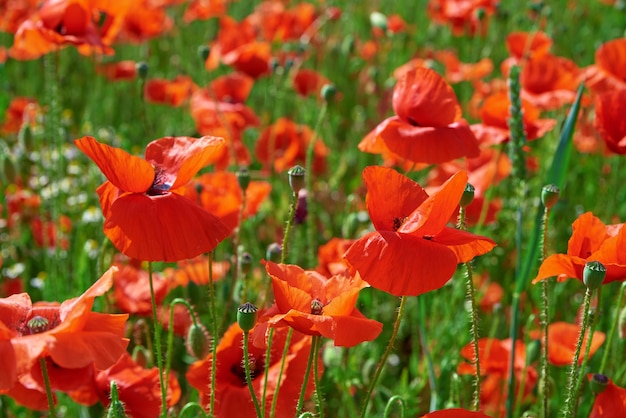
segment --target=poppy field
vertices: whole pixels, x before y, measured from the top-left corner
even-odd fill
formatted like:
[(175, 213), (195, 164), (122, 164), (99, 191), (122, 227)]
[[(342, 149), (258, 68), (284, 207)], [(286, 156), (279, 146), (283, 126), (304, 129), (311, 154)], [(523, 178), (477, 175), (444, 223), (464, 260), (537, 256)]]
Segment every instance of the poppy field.
[(621, 0), (562, 0), (519, 2), (491, 0), (306, 1), (286, 0), (0, 0), (0, 417), (386, 417), (480, 418), (485, 417), (626, 417), (626, 191), (626, 4)]

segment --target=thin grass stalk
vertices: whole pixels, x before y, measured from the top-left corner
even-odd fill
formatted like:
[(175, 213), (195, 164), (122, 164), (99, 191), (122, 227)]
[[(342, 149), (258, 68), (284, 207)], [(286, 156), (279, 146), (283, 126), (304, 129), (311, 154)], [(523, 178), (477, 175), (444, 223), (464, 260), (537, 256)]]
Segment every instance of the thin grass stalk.
[[(312, 341), (311, 346), (309, 357), (307, 361), (306, 369), (299, 397), (296, 409), (296, 416), (300, 416), (302, 412), (303, 405), (306, 392), (307, 385), (309, 378), (312, 365), (313, 365), (315, 352), (313, 345), (314, 341)], [(316, 337), (314, 336), (311, 338), (313, 339)]]
[(400, 303), (398, 310), (398, 312), (392, 333), (385, 350), (378, 364), (373, 377), (370, 382), (361, 411), (361, 418), (365, 418), (368, 405), (377, 382), (380, 376), (388, 358), (393, 348), (400, 326), (406, 303), (407, 296), (401, 296)]
[(243, 344), (244, 364), (244, 368), (246, 381), (256, 412), (258, 418), (262, 418), (263, 416), (252, 384), (252, 380), (250, 371), (249, 356), (249, 331), (243, 331)]
[(406, 410), (406, 404), (403, 398), (398, 395), (394, 395), (388, 401), (384, 411), (384, 418), (388, 418), (392, 416), (391, 415), (392, 410), (395, 405), (399, 405), (399, 417), (404, 418)]
[(429, 385), (431, 390), (431, 397), (429, 409), (432, 412), (437, 409), (438, 399), (439, 395), (438, 394), (437, 383), (434, 364), (428, 346), (426, 337), (425, 326), (426, 311), (425, 304), (419, 297), (417, 299), (419, 312), (418, 323), (418, 331), (420, 344), (427, 368)]
[(578, 338), (572, 363), (569, 371), (568, 384), (566, 394), (566, 398), (561, 415), (565, 418), (574, 417), (575, 388), (579, 369), (578, 362), (585, 333), (587, 328), (589, 317), (589, 309), (592, 292), (591, 288), (587, 288), (584, 299), (583, 308), (583, 319), (580, 332)]
[(152, 310), (155, 341), (157, 366), (159, 371), (159, 380), (161, 392), (161, 411), (160, 415), (162, 418), (166, 417), (167, 406), (166, 399), (166, 388), (163, 373), (163, 363), (161, 341), (161, 330), (157, 314), (156, 303), (153, 281), (153, 273), (152, 264), (151, 260), (148, 264), (148, 269), (150, 290)]
[(56, 410), (54, 402), (54, 398), (52, 392), (47, 366), (46, 362), (44, 357), (40, 357), (39, 361), (42, 373), (43, 380), (45, 388), (47, 399), (49, 412), (51, 417), (56, 417)]
[[(285, 341), (285, 345), (283, 351), (281, 359), (281, 364), (277, 380), (276, 387), (272, 401), (271, 409), (270, 414), (270, 418), (275, 418), (275, 411), (277, 403), (279, 391), (284, 369), (288, 352), (289, 351), (290, 343), (293, 333), (293, 328), (289, 328), (289, 330)], [(267, 385), (267, 373), (266, 375), (264, 388), (264, 392)], [(268, 340), (268, 348), (267, 353), (270, 353), (270, 344)], [(265, 398), (265, 391), (264, 396)]]
[(216, 314), (215, 297), (213, 277), (213, 252), (209, 252), (208, 256), (209, 280), (208, 286), (209, 300), (209, 315), (211, 323), (211, 351), (212, 355), (211, 370), (211, 391), (209, 408), (210, 406), (210, 417), (214, 416), (215, 396), (216, 379), (217, 359), (218, 326), (217, 321)]
[(615, 316), (608, 335), (605, 345), (605, 350), (602, 359), (599, 371), (600, 374), (604, 374), (608, 360), (611, 350), (612, 343), (616, 330), (618, 326), (620, 314), (622, 307), (623, 298), (626, 291), (626, 282), (622, 282), (622, 283), (619, 289), (619, 293), (617, 302), (616, 307), (616, 311)]

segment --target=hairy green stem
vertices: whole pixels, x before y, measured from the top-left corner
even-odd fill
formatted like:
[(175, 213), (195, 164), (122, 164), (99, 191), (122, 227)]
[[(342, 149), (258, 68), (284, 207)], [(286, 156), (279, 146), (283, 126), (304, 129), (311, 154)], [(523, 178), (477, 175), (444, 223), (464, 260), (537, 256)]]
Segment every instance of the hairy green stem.
[(400, 418), (405, 418), (406, 404), (403, 398), (398, 395), (394, 395), (388, 401), (384, 411), (384, 418), (389, 418), (394, 405), (399, 405), (400, 415), (399, 413)]
[(167, 343), (166, 363), (165, 368), (165, 377), (169, 383), (169, 375), (171, 367), (171, 362), (173, 342), (174, 330), (174, 309), (175, 305), (180, 304), (186, 306), (189, 313), (192, 319), (193, 325), (197, 324), (196, 316), (193, 309), (191, 305), (187, 300), (180, 298), (175, 298), (170, 304), (169, 323), (170, 325), (168, 330)]
[(215, 300), (214, 284), (213, 279), (213, 252), (209, 252), (208, 256), (209, 280), (208, 286), (209, 300), (209, 315), (211, 323), (211, 351), (212, 355), (211, 370), (211, 391), (209, 408), (210, 406), (210, 417), (214, 416), (215, 397), (216, 377), (217, 361), (216, 357), (217, 355), (218, 329)]
[(314, 381), (316, 397), (316, 404), (319, 418), (324, 418), (324, 411), (323, 394), (320, 388), (319, 372), (318, 368), (319, 356), (319, 349), (322, 341), (321, 336), (313, 336), (313, 341), (312, 341), (314, 353), (314, 363), (313, 365)]
[(419, 309), (418, 324), (418, 332), (420, 344), (427, 367), (428, 373), (428, 379), (431, 391), (431, 398), (429, 408), (431, 412), (436, 410), (439, 396), (437, 387), (437, 383), (434, 364), (433, 365), (432, 357), (427, 342), (425, 328), (426, 308), (423, 297), (417, 297), (418, 309)]
[[(548, 356), (548, 335), (549, 309), (548, 286), (549, 282), (548, 279), (541, 281), (541, 297), (542, 303), (540, 317), (541, 335), (542, 341), (540, 359), (540, 381), (539, 394), (541, 401), (541, 411), (540, 416), (544, 418), (548, 418), (549, 410), (549, 403), (550, 395), (548, 392), (549, 371)], [(541, 236), (541, 244), (540, 263), (547, 257), (546, 240), (548, 229), (550, 211), (550, 207), (545, 207), (543, 218), (543, 228)]]
[(153, 275), (152, 262), (148, 262), (149, 281), (154, 329), (156, 354), (157, 365), (159, 372), (159, 378), (161, 393), (161, 403), (162, 401), (160, 417), (165, 418), (166, 416), (167, 407), (166, 396), (166, 388), (164, 380), (164, 376), (161, 340), (161, 331), (156, 308), (156, 301), (153, 282)]
[(310, 352), (306, 367), (306, 369), (301, 389), (296, 409), (296, 416), (300, 416), (302, 412), (303, 405), (306, 392), (307, 384), (309, 379), (310, 373), (314, 358), (315, 352), (313, 345), (316, 341), (312, 341), (311, 344)]
[(380, 359), (374, 374), (370, 382), (362, 408), (361, 413), (361, 418), (365, 418), (367, 412), (367, 408), (378, 379), (380, 376), (388, 358), (393, 348), (399, 329), (404, 310), (406, 304), (407, 296), (402, 296), (400, 302), (396, 319), (392, 333), (385, 351)]
[(243, 331), (243, 345), (244, 363), (244, 367), (246, 382), (252, 398), (256, 412), (258, 418), (262, 418), (263, 416), (252, 384), (252, 380), (250, 371), (249, 356), (249, 331)]
[[(284, 369), (286, 363), (286, 359), (289, 351), (290, 343), (293, 333), (293, 328), (289, 328), (289, 330), (285, 341), (285, 345), (282, 353), (280, 369), (272, 402), (270, 414), (270, 418), (275, 418), (275, 411), (277, 403), (279, 391)], [(270, 343), (268, 340), (268, 347), (267, 354), (269, 357), (270, 349)], [(266, 379), (265, 388), (267, 385), (267, 374)], [(269, 332), (273, 331), (273, 329)]]
[(52, 393), (50, 381), (47, 368), (45, 357), (40, 357), (39, 361), (42, 373), (43, 380), (45, 388), (50, 414), (51, 417), (56, 417), (56, 411), (53, 394)]
[(616, 307), (616, 311), (614, 319), (605, 344), (605, 350), (602, 358), (601, 365), (599, 371), (600, 374), (604, 374), (609, 356), (610, 356), (612, 342), (618, 325), (624, 294), (626, 291), (626, 282), (622, 282), (622, 283), (619, 289), (619, 293), (617, 302)]
[(298, 198), (298, 194), (294, 192), (292, 195), (292, 200), (289, 212), (288, 219), (286, 223), (283, 239), (282, 245), (281, 262), (284, 264), (287, 260), (289, 245), (289, 240), (293, 223)]

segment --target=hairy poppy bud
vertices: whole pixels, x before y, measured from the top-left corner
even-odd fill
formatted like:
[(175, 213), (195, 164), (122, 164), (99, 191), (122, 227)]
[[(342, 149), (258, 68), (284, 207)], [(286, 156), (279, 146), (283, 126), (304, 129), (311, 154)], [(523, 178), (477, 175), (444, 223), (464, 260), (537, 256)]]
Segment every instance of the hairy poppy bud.
[(257, 315), (257, 307), (252, 304), (247, 302), (239, 306), (237, 314), (237, 321), (239, 326), (244, 332), (248, 332), (253, 328), (256, 323)]
[(598, 261), (590, 261), (592, 262), (587, 262), (583, 271), (583, 282), (589, 289), (593, 290), (599, 287), (603, 282), (605, 278), (606, 274), (606, 268), (603, 264)]
[(461, 207), (467, 207), (473, 201), (475, 193), (475, 189), (473, 185), (469, 183), (466, 184), (466, 185), (459, 204), (460, 204)]
[(559, 198), (560, 190), (555, 184), (545, 185), (542, 189), (541, 198), (543, 204), (546, 208), (551, 209), (557, 202)]
[(289, 179), (289, 183), (292, 190), (296, 195), (305, 185), (305, 177), (306, 171), (302, 166), (296, 165), (288, 170)]
[(208, 333), (204, 326), (200, 323), (196, 323), (191, 325), (187, 333), (185, 344), (188, 353), (197, 359), (203, 359), (208, 354), (210, 346), (210, 342)]
[(324, 84), (321, 89), (320, 94), (322, 98), (323, 99), (328, 102), (328, 101), (332, 100), (335, 96), (337, 91), (336, 86), (333, 84)]

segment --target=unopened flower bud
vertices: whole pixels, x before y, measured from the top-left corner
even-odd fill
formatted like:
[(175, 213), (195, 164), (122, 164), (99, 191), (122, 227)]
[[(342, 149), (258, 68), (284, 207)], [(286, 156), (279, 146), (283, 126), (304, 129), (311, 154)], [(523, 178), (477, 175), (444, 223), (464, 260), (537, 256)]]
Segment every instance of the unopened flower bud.
[(106, 418), (126, 418), (127, 416), (125, 412), (124, 406), (120, 399), (116, 382), (113, 379), (110, 384), (110, 398), (111, 402), (108, 408)]
[(609, 383), (609, 379), (606, 375), (595, 373), (592, 377), (590, 381), (590, 387), (593, 393), (597, 395), (603, 392), (607, 387)]
[(197, 53), (200, 58), (203, 62), (207, 60), (210, 54), (210, 47), (207, 45), (200, 45), (197, 50)]
[(372, 12), (370, 15), (370, 22), (372, 26), (380, 29), (384, 31), (386, 31), (388, 26), (388, 21), (387, 17), (383, 14), (379, 12)]
[(587, 287), (589, 289), (593, 290), (601, 286), (605, 278), (606, 274), (606, 268), (603, 264), (598, 261), (591, 261), (586, 263), (583, 272), (583, 282)]
[(323, 99), (327, 102), (332, 100), (335, 96), (337, 92), (336, 86), (333, 84), (324, 84), (321, 89), (320, 94), (322, 98)]
[(255, 326), (257, 317), (257, 307), (250, 303), (247, 302), (239, 306), (237, 313), (237, 321), (239, 326), (244, 332), (248, 332)]
[(266, 259), (269, 261), (275, 262), (276, 263), (280, 261), (282, 254), (282, 249), (280, 244), (276, 243), (272, 243), (267, 247), (266, 254)]
[(297, 194), (305, 185), (305, 176), (306, 170), (302, 167), (297, 165), (289, 169), (288, 173), (289, 177), (289, 183), (293, 193)]
[(546, 208), (550, 209), (557, 203), (559, 198), (560, 190), (557, 186), (553, 184), (549, 184), (542, 188), (541, 199), (543, 204)]
[(459, 204), (462, 207), (467, 207), (473, 201), (475, 193), (475, 189), (473, 185), (469, 183), (466, 184), (466, 185)]
[(210, 347), (210, 341), (208, 333), (204, 326), (198, 322), (190, 326), (186, 338), (185, 343), (187, 351), (190, 355), (199, 360), (205, 358), (209, 351)]
[(253, 262), (252, 256), (247, 252), (244, 252), (239, 259), (239, 263), (241, 271), (244, 275), (248, 275), (251, 270), (251, 269)]
[(250, 183), (250, 174), (247, 168), (243, 167), (241, 167), (237, 172), (237, 178), (240, 188), (244, 193), (247, 189)]
[(139, 78), (144, 79), (148, 76), (149, 67), (147, 63), (142, 61), (136, 64), (136, 68), (137, 72)]

